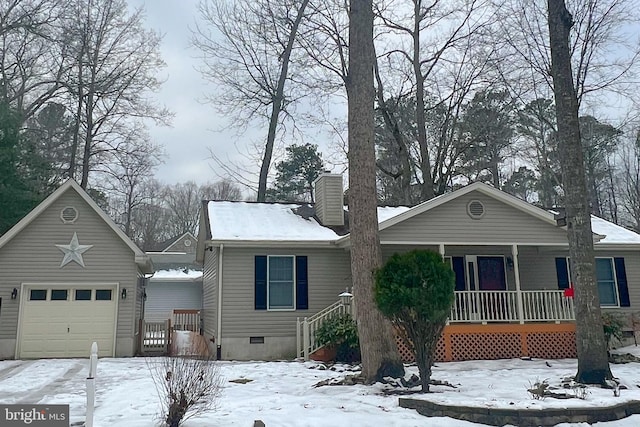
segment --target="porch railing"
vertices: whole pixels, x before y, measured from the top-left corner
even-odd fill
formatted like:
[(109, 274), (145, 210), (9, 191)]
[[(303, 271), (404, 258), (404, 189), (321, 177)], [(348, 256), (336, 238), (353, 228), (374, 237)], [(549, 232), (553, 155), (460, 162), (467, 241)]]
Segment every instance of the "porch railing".
[(304, 357), (305, 361), (309, 359), (309, 355), (320, 348), (316, 339), (316, 332), (321, 325), (326, 321), (340, 316), (344, 314), (351, 313), (351, 304), (345, 304), (341, 301), (337, 301), (311, 317), (297, 318), (296, 327), (296, 335), (297, 357)]
[[(575, 320), (573, 302), (572, 298), (565, 297), (563, 291), (547, 290), (539, 290), (535, 291), (487, 291), (456, 291), (454, 302), (449, 319), (449, 323), (478, 323), (501, 322), (533, 322), (566, 321)], [(518, 309), (518, 301), (520, 297), (522, 302), (522, 314)]]
[(564, 321), (575, 320), (574, 303), (573, 298), (565, 297), (563, 291), (548, 291), (543, 290), (539, 291), (522, 291), (524, 321)]
[[(450, 323), (546, 322), (575, 321), (574, 307), (572, 298), (565, 297), (563, 290), (536, 290), (534, 291), (455, 291), (455, 298), (449, 319)], [(297, 357), (303, 357), (308, 360), (310, 354), (319, 349), (316, 339), (316, 332), (323, 322), (350, 312), (354, 301), (347, 305), (339, 300), (311, 317), (297, 318), (296, 327), (296, 335)], [(518, 307), (520, 301), (522, 309), (520, 313)]]

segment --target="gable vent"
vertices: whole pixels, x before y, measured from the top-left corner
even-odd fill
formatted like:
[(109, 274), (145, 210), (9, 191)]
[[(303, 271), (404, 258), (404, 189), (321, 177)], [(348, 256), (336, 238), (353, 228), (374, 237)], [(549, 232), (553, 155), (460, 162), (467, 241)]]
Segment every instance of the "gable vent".
[(485, 212), (485, 208), (483, 204), (478, 200), (473, 200), (468, 203), (467, 208), (467, 212), (470, 217), (474, 219), (480, 219), (484, 216)]
[(78, 211), (73, 207), (66, 207), (60, 212), (60, 217), (63, 223), (67, 224), (68, 223), (73, 223), (77, 220), (78, 216)]

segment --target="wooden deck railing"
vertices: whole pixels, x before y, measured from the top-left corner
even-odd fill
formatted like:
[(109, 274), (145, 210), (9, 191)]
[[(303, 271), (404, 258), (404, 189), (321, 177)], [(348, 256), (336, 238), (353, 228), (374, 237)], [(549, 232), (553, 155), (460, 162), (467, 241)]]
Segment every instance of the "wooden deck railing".
[(168, 352), (171, 340), (171, 321), (167, 320), (162, 322), (147, 322), (141, 319), (140, 321), (139, 352), (143, 355), (166, 355)]
[(173, 330), (186, 330), (198, 333), (200, 332), (200, 327), (201, 323), (200, 316), (200, 310), (186, 309), (174, 309), (172, 317)]

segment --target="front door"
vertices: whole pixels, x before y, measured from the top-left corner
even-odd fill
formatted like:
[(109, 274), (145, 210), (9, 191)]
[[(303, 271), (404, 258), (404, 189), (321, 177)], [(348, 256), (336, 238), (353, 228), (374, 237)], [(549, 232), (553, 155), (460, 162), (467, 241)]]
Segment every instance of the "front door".
[(467, 256), (468, 272), (472, 284), (477, 284), (477, 289), (482, 290), (506, 290), (506, 278), (504, 256)]

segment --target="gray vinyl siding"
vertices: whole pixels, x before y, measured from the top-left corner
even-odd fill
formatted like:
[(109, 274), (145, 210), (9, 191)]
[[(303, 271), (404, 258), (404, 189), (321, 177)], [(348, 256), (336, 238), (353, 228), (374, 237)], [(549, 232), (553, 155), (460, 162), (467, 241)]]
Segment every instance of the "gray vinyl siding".
[(204, 250), (204, 257), (203, 282), (203, 295), (201, 317), (203, 324), (203, 330), (205, 338), (210, 339), (216, 336), (217, 322), (216, 314), (217, 306), (218, 282), (218, 264), (219, 248), (214, 247), (212, 251)]
[[(132, 338), (134, 333), (134, 319), (136, 300), (136, 290), (137, 270), (134, 253), (102, 219), (73, 189), (69, 189), (2, 248), (0, 248), (0, 295), (9, 296), (13, 287), (20, 289), (21, 283), (120, 283), (120, 289), (127, 288), (127, 298), (123, 300), (119, 295), (114, 295), (118, 302), (117, 338)], [(26, 295), (20, 295), (18, 299), (3, 298), (0, 313), (0, 339), (16, 339), (19, 303)], [(73, 261), (60, 269), (63, 254), (54, 244), (69, 244), (75, 231), (80, 244), (94, 246), (83, 254), (85, 269)], [(60, 211), (67, 206), (74, 206), (80, 215), (74, 224), (63, 224), (60, 218)]]
[(315, 182), (315, 198), (317, 215), (323, 225), (344, 225), (343, 196), (343, 183), (341, 175), (329, 174), (322, 174)]
[(193, 282), (189, 281), (184, 281), (174, 282), (168, 281), (152, 280), (147, 288), (147, 300), (145, 312), (145, 319), (149, 321), (163, 321), (171, 318), (174, 309), (182, 309), (201, 310), (202, 306), (202, 281), (197, 281)]
[[(551, 290), (558, 289), (555, 262), (555, 257), (568, 257), (568, 251), (550, 251), (543, 248), (530, 248), (520, 248), (520, 272), (522, 288), (526, 290), (537, 289), (546, 289)], [(595, 255), (597, 257), (612, 258), (621, 257), (625, 259), (625, 267), (630, 300), (630, 307), (613, 308), (607, 309), (613, 312), (629, 314), (633, 312), (637, 312), (640, 308), (640, 252), (634, 251), (626, 251), (596, 250)]]
[[(350, 260), (348, 252), (338, 248), (322, 249), (267, 249), (225, 248), (223, 258), (224, 262), (223, 277), (223, 316), (222, 335), (226, 338), (238, 338), (254, 336), (277, 337), (294, 337), (296, 328), (296, 318), (310, 316), (339, 300), (338, 295), (351, 285), (350, 274)], [(256, 255), (295, 255), (308, 257), (308, 284), (309, 310), (281, 311), (254, 310), (254, 264)]]
[[(442, 243), (451, 242), (486, 243), (542, 243), (567, 244), (566, 232), (562, 229), (538, 219), (528, 214), (481, 193), (474, 191), (435, 208), (394, 225), (380, 232), (381, 241)], [(485, 215), (480, 219), (472, 219), (467, 213), (467, 204), (472, 200), (478, 200), (482, 202), (485, 208)]]

